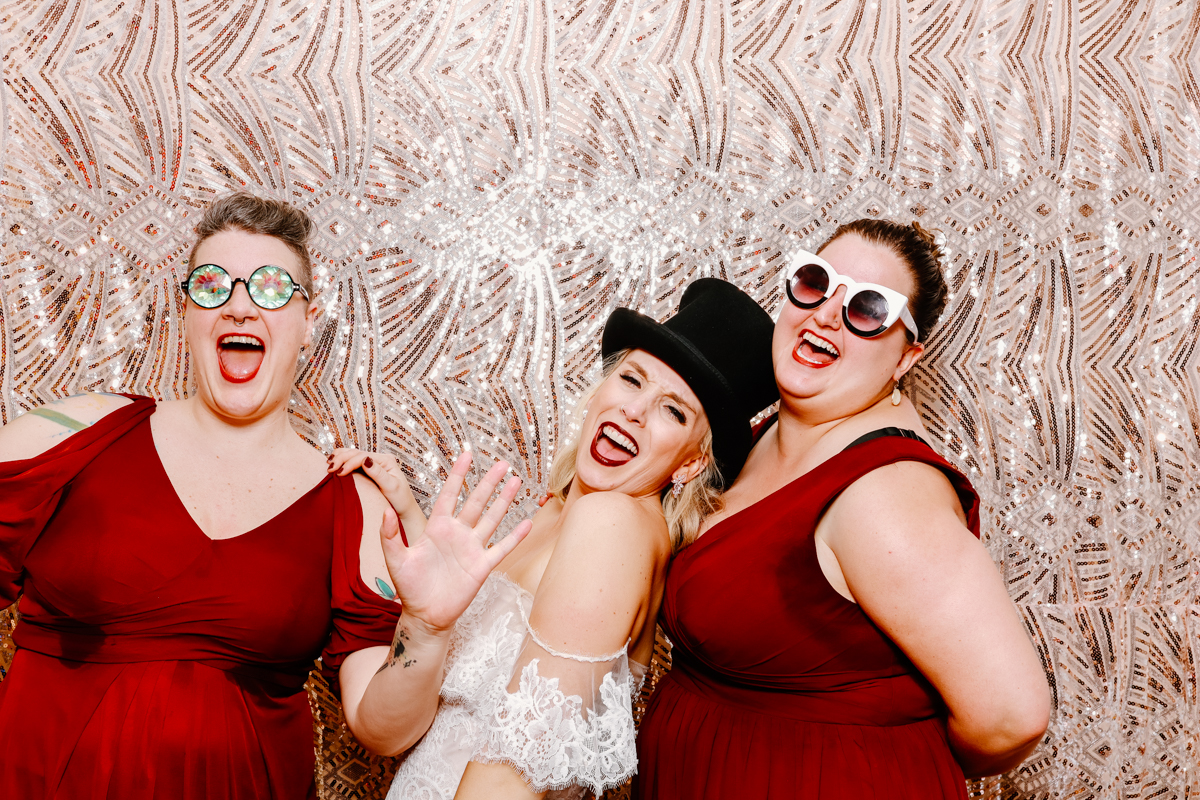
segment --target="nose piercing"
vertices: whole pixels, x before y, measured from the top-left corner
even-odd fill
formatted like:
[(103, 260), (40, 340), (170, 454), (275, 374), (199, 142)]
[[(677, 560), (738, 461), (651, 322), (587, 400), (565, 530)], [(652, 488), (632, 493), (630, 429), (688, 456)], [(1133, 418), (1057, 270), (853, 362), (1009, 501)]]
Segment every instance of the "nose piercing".
[(244, 317), (241, 321), (237, 321), (235, 318), (234, 322), (235, 326), (240, 327), (244, 325), (245, 321)]

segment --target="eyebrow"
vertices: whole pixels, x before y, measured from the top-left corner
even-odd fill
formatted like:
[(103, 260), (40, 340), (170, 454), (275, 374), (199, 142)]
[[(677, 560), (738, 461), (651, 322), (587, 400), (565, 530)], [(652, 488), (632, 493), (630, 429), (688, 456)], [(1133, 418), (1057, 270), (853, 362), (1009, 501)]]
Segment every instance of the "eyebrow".
[[(681, 405), (694, 415), (698, 416), (697, 410), (689, 403), (676, 393), (668, 392), (664, 395), (670, 399)], [(641, 365), (636, 362), (631, 360), (627, 360), (627, 364), (641, 376), (644, 380), (652, 382), (650, 377)]]

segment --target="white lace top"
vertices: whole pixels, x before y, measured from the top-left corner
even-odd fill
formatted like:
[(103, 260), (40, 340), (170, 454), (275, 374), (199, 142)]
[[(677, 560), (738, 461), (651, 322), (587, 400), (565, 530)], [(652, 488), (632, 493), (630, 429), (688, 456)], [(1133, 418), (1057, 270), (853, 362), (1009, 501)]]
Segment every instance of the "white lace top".
[(387, 796), (388, 800), (452, 800), (469, 761), (510, 764), (535, 791), (549, 791), (548, 798), (584, 798), (589, 790), (597, 794), (624, 781), (635, 773), (636, 757), (632, 699), (639, 690), (646, 668), (627, 659), (627, 648), (598, 658), (557, 652), (542, 641), (527, 623), (534, 597), (499, 573), (491, 574), (452, 632), (439, 708), (429, 731), (401, 763)]

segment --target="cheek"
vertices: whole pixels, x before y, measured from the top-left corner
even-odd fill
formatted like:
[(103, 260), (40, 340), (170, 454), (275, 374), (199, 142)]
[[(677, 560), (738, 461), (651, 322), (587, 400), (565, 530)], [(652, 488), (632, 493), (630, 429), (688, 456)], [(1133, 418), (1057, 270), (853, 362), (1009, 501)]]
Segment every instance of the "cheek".
[(855, 377), (855, 383), (872, 390), (889, 376), (899, 361), (900, 353), (878, 341), (859, 340), (852, 343), (858, 345), (844, 355), (848, 364), (854, 364), (854, 369), (850, 371)]
[(203, 342), (206, 338), (206, 332), (212, 325), (206, 325), (205, 315), (193, 309), (186, 312), (184, 318), (184, 332), (185, 340), (190, 350), (194, 353), (205, 348)]

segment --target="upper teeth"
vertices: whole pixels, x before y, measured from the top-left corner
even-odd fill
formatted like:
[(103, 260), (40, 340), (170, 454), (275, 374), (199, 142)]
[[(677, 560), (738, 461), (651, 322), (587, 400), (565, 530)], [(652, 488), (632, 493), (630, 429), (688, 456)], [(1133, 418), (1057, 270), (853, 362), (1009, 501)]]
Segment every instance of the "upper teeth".
[(638, 449), (636, 444), (630, 439), (623, 435), (612, 426), (607, 426), (604, 433), (606, 437), (629, 451), (634, 455), (638, 455)]
[(222, 344), (236, 343), (237, 344), (243, 344), (255, 346), (260, 346), (261, 342), (256, 338), (250, 336), (240, 335), (234, 335), (232, 336), (227, 336), (222, 339)]
[(813, 346), (826, 352), (836, 357), (840, 356), (839, 352), (832, 344), (825, 340), (808, 331), (803, 332), (802, 340), (809, 343)]

